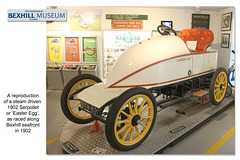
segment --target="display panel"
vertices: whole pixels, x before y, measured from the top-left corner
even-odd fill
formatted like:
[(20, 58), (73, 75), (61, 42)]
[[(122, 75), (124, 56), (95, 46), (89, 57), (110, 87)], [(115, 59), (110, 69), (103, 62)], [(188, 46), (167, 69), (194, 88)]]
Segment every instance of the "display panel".
[[(169, 28), (173, 28), (173, 21), (161, 21), (161, 25), (164, 25), (169, 27)], [(169, 29), (165, 27), (162, 27), (166, 30), (170, 30)]]
[(104, 31), (103, 34), (103, 39), (104, 43), (103, 50), (103, 76), (107, 78), (108, 74), (112, 68), (114, 63), (119, 56), (126, 50), (131, 46), (135, 44), (141, 42), (139, 41), (145, 40), (149, 38), (151, 38), (151, 32), (147, 31)]
[(63, 60), (62, 57), (62, 42), (60, 37), (48, 37), (48, 47), (49, 57), (49, 61), (54, 62), (61, 62)]
[(97, 37), (84, 37), (82, 38), (83, 46), (83, 61), (86, 62), (97, 62)]
[(66, 61), (80, 61), (79, 52), (79, 38), (77, 37), (66, 37), (65, 39), (66, 55)]
[(101, 10), (87, 9), (70, 9), (69, 12), (69, 20), (70, 30), (77, 31), (100, 31), (101, 29)]

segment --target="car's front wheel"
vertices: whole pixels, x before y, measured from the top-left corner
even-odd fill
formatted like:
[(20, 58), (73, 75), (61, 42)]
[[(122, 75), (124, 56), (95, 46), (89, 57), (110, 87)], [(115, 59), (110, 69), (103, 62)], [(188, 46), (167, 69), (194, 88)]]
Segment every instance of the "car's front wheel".
[(97, 77), (93, 75), (87, 74), (83, 74), (79, 75), (70, 80), (64, 88), (62, 92), (61, 99), (61, 107), (64, 114), (69, 120), (75, 123), (82, 124), (84, 124), (92, 122), (94, 120), (91, 115), (86, 112), (82, 110), (81, 103), (80, 101), (73, 99), (74, 100), (69, 99), (70, 95), (80, 89), (85, 89), (87, 86), (95, 84), (101, 82), (101, 80)]
[(118, 150), (127, 151), (135, 148), (141, 144), (149, 135), (154, 125), (156, 118), (156, 112), (157, 112), (156, 108), (157, 106), (155, 98), (149, 90), (142, 88), (132, 88), (122, 93), (113, 104), (108, 114), (106, 123), (105, 128), (106, 133), (106, 137), (111, 146)]

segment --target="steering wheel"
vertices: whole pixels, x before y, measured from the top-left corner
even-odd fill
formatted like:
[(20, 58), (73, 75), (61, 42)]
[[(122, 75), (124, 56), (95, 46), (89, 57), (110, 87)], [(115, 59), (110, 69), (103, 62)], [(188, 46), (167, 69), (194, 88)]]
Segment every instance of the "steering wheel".
[[(166, 35), (170, 35), (170, 32), (165, 30), (167, 29), (166, 28), (170, 30), (170, 31), (174, 33), (175, 36), (177, 36), (177, 35), (176, 31), (172, 28), (169, 27), (165, 25), (159, 25), (157, 28), (158, 32), (163, 36)], [(160, 28), (165, 31), (162, 32), (160, 31)]]

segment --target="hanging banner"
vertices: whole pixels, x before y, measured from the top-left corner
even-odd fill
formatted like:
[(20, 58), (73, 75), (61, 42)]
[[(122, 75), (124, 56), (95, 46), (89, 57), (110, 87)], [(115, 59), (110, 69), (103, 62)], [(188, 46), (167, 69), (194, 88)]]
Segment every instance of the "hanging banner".
[(112, 29), (143, 29), (143, 21), (141, 20), (112, 20)]
[(62, 57), (62, 42), (60, 37), (54, 37), (56, 38), (50, 37), (48, 39), (48, 45), (49, 57), (49, 61), (54, 61), (52, 62), (58, 61), (58, 62), (63, 60)]
[(95, 37), (83, 37), (82, 42), (83, 40), (83, 61), (86, 62), (97, 62), (97, 38)]
[(79, 38), (77, 37), (66, 37), (65, 39), (66, 55), (66, 61), (80, 61), (79, 52)]

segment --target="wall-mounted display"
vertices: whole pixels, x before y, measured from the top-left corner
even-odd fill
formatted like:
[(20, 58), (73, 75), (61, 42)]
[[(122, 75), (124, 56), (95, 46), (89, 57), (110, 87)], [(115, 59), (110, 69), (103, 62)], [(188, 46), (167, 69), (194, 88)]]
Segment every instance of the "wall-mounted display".
[(221, 47), (224, 48), (229, 48), (230, 37), (230, 33), (224, 33), (223, 35), (222, 33), (221, 40)]
[(209, 29), (209, 27), (210, 15), (208, 14), (192, 14), (192, 28), (195, 29)]
[(86, 62), (97, 62), (97, 37), (82, 37), (83, 47), (83, 61)]
[(230, 31), (231, 30), (231, 26), (232, 12), (228, 13), (222, 15), (221, 26), (221, 30), (224, 31)]
[(79, 38), (77, 37), (66, 37), (65, 40), (66, 56), (66, 61), (80, 61), (79, 52)]
[(48, 37), (48, 49), (49, 57), (49, 61), (54, 62), (61, 62), (63, 60), (62, 55), (62, 44), (61, 37)]
[(143, 21), (141, 20), (112, 20), (112, 24), (111, 25), (112, 29), (143, 29)]
[(110, 19), (121, 20), (148, 20), (148, 15), (144, 15), (132, 14), (106, 14), (106, 19)]
[(151, 38), (151, 32), (147, 31), (115, 31), (111, 30), (113, 31), (104, 31), (103, 34), (103, 42), (104, 46), (103, 47), (103, 77), (107, 77), (107, 76), (109, 72), (113, 66), (114, 63), (121, 54), (131, 46), (144, 40)]
[(101, 29), (101, 10), (96, 10), (78, 9), (70, 9), (69, 12), (69, 16), (70, 30), (87, 31), (100, 31)]

